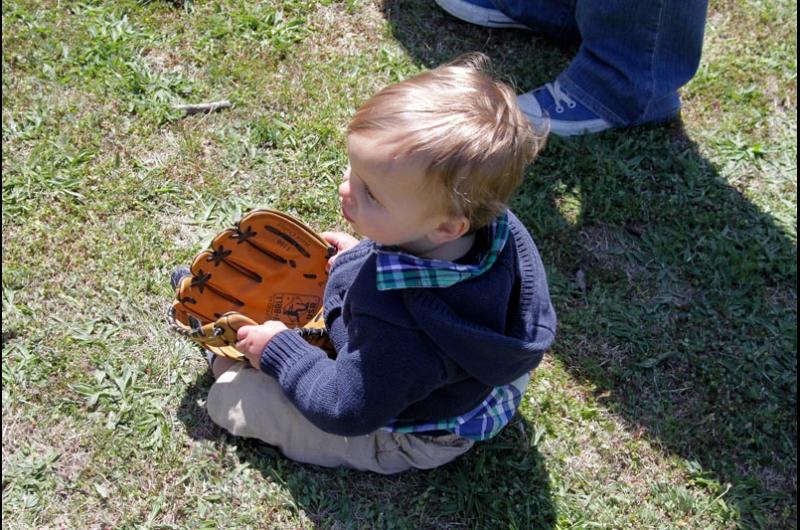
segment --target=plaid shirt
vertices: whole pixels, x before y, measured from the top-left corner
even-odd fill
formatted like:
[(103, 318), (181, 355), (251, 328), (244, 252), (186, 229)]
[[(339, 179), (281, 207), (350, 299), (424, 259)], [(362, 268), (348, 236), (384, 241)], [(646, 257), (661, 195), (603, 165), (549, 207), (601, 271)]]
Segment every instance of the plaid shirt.
[[(425, 259), (401, 252), (394, 247), (377, 247), (377, 286), (379, 290), (414, 288), (443, 288), (482, 274), (491, 268), (507, 242), (509, 236), (508, 215), (504, 213), (489, 225), (490, 244), (487, 251), (477, 260), (477, 264), (460, 264), (448, 261)], [(510, 421), (519, 405), (529, 380), (529, 375), (525, 374), (512, 383), (494, 388), (483, 402), (472, 410), (458, 417), (423, 423), (406, 423), (396, 419), (380, 429), (386, 431), (408, 433), (445, 430), (472, 440), (485, 440), (494, 436)]]
[(444, 430), (449, 431), (462, 437), (477, 441), (486, 440), (494, 436), (508, 424), (513, 417), (520, 403), (529, 381), (530, 377), (527, 373), (510, 384), (494, 388), (487, 398), (479, 405), (472, 410), (464, 414), (453, 418), (430, 422), (408, 424), (395, 420), (380, 429), (384, 431), (409, 433)]
[(491, 242), (487, 251), (479, 260), (477, 264), (460, 264), (447, 261), (421, 258), (400, 251), (395, 247), (377, 246), (377, 288), (382, 291), (395, 289), (414, 288), (442, 288), (449, 287), (461, 281), (483, 274), (492, 266), (507, 242), (509, 234), (508, 216), (506, 212), (488, 225)]

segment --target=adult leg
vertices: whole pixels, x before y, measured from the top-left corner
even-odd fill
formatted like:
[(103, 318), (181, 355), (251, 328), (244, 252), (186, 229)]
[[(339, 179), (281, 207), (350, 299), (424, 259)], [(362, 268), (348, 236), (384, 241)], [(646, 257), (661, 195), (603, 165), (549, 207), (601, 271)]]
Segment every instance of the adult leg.
[[(549, 127), (554, 134), (571, 135), (669, 119), (678, 112), (680, 101), (677, 89), (690, 80), (699, 65), (708, 0), (542, 0), (491, 0), (492, 4), (509, 20), (518, 22), (535, 31), (560, 39), (581, 38), (580, 50), (569, 66), (556, 80), (519, 97), (520, 107), (536, 128)], [(490, 0), (436, 0), (440, 4), (468, 4)], [(486, 18), (497, 18), (489, 7)]]
[(669, 119), (679, 111), (680, 101), (677, 90), (691, 79), (697, 70), (701, 54), (708, 0), (652, 0), (645, 2), (638, 0), (579, 0), (576, 6), (575, 18), (582, 40), (578, 54), (557, 80), (564, 91), (616, 126), (627, 126)]

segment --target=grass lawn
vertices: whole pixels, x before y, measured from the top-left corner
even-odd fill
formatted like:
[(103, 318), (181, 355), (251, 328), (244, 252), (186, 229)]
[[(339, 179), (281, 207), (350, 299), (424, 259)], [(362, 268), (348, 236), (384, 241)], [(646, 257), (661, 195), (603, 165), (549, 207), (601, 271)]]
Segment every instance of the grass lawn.
[[(171, 297), (167, 273), (207, 245), (211, 235), (252, 207), (271, 207), (295, 213), (317, 229), (346, 229), (338, 213), (336, 186), (345, 165), (343, 129), (355, 108), (379, 88), (466, 52), (480, 49), (492, 57), (497, 73), (523, 91), (553, 79), (576, 51), (524, 32), (487, 30), (461, 23), (437, 9), (431, 0), (116, 1), (3, 1), (2, 124), (2, 320), (2, 528), (10, 528), (796, 528), (797, 508), (796, 2), (789, 0), (712, 0), (701, 69), (683, 92), (681, 121), (569, 140), (552, 138), (515, 197), (513, 207), (532, 233), (545, 260), (560, 324), (557, 343), (535, 375), (516, 420), (503, 433), (444, 469), (387, 477), (294, 464), (262, 444), (228, 436), (208, 420), (203, 404), (211, 381), (202, 352), (168, 330), (163, 316)], [(171, 104), (228, 98), (234, 104), (228, 111), (183, 118)]]

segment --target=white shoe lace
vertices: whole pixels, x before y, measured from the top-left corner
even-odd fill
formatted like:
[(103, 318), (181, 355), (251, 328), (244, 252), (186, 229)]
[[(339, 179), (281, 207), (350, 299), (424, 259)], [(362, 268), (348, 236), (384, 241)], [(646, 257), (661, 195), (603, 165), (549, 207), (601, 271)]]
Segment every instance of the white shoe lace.
[(556, 105), (555, 110), (558, 114), (565, 112), (562, 103), (566, 104), (568, 108), (573, 109), (577, 106), (576, 100), (574, 100), (563, 91), (558, 81), (551, 83), (546, 83), (544, 87), (550, 94)]

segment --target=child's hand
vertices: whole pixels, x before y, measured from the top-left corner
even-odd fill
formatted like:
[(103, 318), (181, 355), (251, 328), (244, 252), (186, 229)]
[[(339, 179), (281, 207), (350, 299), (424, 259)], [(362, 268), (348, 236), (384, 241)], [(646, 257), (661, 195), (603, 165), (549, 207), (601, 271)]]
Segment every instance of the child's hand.
[(281, 322), (272, 320), (256, 326), (244, 326), (238, 329), (237, 334), (237, 341), (235, 345), (236, 349), (242, 352), (253, 367), (260, 370), (260, 360), (262, 352), (270, 340), (278, 333), (289, 328)]
[(321, 235), (328, 243), (337, 249), (337, 253), (328, 260), (327, 269), (329, 272), (338, 254), (348, 250), (358, 244), (359, 240), (348, 234), (343, 232), (322, 232)]

